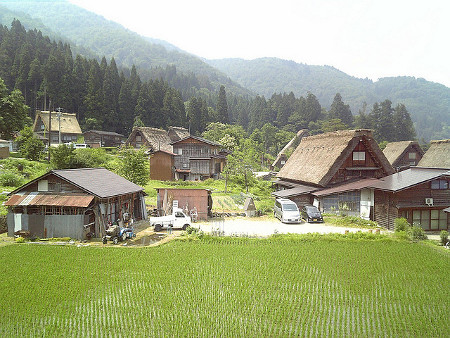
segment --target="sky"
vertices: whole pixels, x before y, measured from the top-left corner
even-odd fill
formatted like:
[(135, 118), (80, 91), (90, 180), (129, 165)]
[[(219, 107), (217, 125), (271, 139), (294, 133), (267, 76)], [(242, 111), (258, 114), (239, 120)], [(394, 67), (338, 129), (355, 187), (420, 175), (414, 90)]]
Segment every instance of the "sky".
[(450, 88), (450, 1), (446, 0), (251, 0), (228, 0), (224, 1), (208, 0), (132, 0), (122, 1), (100, 0), (69, 0), (70, 2), (118, 23), (143, 36), (164, 40), (187, 52), (207, 59), (240, 58), (249, 60), (262, 57), (276, 57), (310, 65), (329, 65), (358, 78), (368, 78), (375, 81), (379, 78), (393, 76), (412, 76), (443, 84)]

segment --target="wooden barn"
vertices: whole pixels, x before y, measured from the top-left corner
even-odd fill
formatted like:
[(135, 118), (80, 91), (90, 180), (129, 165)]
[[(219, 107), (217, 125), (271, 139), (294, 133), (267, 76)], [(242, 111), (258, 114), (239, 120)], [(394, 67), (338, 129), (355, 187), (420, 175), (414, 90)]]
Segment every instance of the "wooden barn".
[(391, 164), (397, 171), (406, 169), (412, 166), (417, 166), (419, 162), (422, 158), (424, 154), (424, 152), (418, 143), (414, 141), (402, 141), (398, 142), (392, 142), (387, 144), (383, 152), (386, 157)]
[(431, 141), (430, 148), (426, 152), (421, 160), (419, 161), (418, 166), (422, 167), (445, 168), (450, 168), (450, 139), (445, 140), (441, 140)]
[(53, 170), (33, 180), (10, 193), (10, 199), (5, 203), (9, 212), (7, 218), (9, 236), (13, 236), (16, 231), (26, 231), (32, 236), (43, 238), (58, 237), (70, 237), (76, 239), (84, 239), (90, 237), (103, 237), (107, 223), (122, 220), (123, 214), (127, 213), (137, 220), (147, 219), (143, 188), (103, 168), (86, 168), (84, 169)]

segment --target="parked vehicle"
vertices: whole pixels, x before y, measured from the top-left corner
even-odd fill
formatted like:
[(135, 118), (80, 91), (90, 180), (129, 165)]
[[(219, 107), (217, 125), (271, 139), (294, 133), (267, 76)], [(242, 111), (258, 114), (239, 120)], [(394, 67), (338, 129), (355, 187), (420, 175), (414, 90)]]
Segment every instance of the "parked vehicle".
[(280, 219), (281, 222), (286, 223), (301, 223), (301, 218), (299, 210), (295, 202), (288, 199), (276, 199), (274, 207), (274, 216)]
[(171, 215), (156, 217), (150, 217), (150, 226), (154, 226), (154, 231), (160, 231), (164, 228), (172, 227), (173, 228), (177, 228), (185, 230), (189, 226), (191, 225), (191, 218), (184, 213), (182, 209), (178, 208), (174, 208), (173, 212)]
[(102, 239), (103, 244), (106, 244), (108, 240), (112, 241), (115, 245), (122, 241), (125, 241), (126, 239), (135, 237), (135, 234), (133, 233), (133, 229), (131, 228), (120, 227), (119, 225), (110, 225), (106, 230), (106, 234)]
[(323, 222), (323, 218), (321, 213), (318, 209), (317, 207), (310, 205), (306, 205), (302, 207), (301, 215), (304, 220), (309, 223), (314, 222)]

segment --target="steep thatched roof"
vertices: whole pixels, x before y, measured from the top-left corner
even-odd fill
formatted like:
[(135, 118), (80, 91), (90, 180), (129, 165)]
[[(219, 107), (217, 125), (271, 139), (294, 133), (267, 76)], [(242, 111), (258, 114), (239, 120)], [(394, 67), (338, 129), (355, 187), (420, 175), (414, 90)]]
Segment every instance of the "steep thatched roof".
[(394, 171), (374, 139), (370, 130), (345, 130), (316, 135), (303, 138), (299, 145), (278, 174), (278, 178), (322, 186), (326, 186), (353, 151), (362, 139), (369, 146), (375, 159), (386, 174), (392, 174)]
[(388, 143), (383, 151), (384, 154), (388, 160), (391, 165), (396, 166), (397, 161), (399, 161), (412, 147), (416, 148), (423, 156), (423, 152), (420, 146), (417, 142), (413, 141), (400, 141), (398, 142), (394, 142)]
[(302, 129), (297, 132), (297, 133), (283, 148), (278, 154), (276, 158), (272, 164), (272, 168), (279, 166), (280, 166), (281, 161), (286, 155), (287, 151), (293, 147), (296, 141), (296, 140), (300, 140), (304, 137), (308, 135), (308, 130), (306, 129)]
[(445, 140), (441, 140), (431, 141), (430, 148), (426, 152), (423, 157), (418, 164), (418, 166), (423, 167), (446, 168), (450, 168), (450, 139)]
[(126, 143), (129, 144), (131, 140), (133, 140), (136, 134), (140, 133), (144, 139), (142, 141), (145, 146), (149, 148), (150, 151), (155, 151), (162, 150), (168, 152), (173, 152), (173, 148), (171, 144), (171, 140), (169, 136), (167, 131), (161, 129), (149, 127), (134, 127)]
[[(76, 117), (76, 114), (65, 113), (51, 112), (51, 132), (57, 132), (61, 129), (61, 133), (74, 134), (82, 134), (82, 132)], [(36, 113), (36, 115), (33, 130), (37, 132), (36, 127), (39, 120), (42, 120), (43, 124), (44, 124), (47, 131), (49, 130), (49, 121), (50, 111), (40, 111)], [(61, 118), (59, 119), (57, 114), (61, 114)]]
[(173, 142), (183, 139), (189, 136), (190, 134), (189, 132), (186, 128), (180, 127), (169, 126), (168, 130), (168, 134), (170, 138), (172, 141)]

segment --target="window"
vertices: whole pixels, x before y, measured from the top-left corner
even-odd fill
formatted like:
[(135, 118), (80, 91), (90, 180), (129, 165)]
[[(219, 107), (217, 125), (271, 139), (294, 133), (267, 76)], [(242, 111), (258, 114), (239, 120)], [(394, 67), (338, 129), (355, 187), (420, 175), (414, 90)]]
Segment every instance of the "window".
[(142, 140), (142, 136), (140, 135), (136, 135), (136, 142), (141, 142)]
[(421, 227), (426, 230), (436, 230), (447, 229), (447, 214), (442, 210), (413, 210), (413, 224), (420, 224)]
[(357, 151), (353, 152), (353, 161), (365, 161), (365, 152), (363, 151)]
[(410, 160), (415, 160), (416, 158), (416, 153), (414, 152), (410, 152), (408, 155)]
[(441, 179), (439, 180), (433, 180), (431, 183), (431, 189), (436, 190), (444, 190), (449, 189), (449, 183), (447, 180)]

